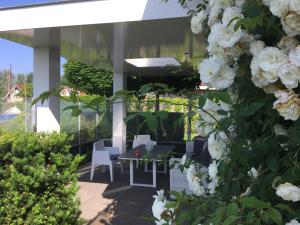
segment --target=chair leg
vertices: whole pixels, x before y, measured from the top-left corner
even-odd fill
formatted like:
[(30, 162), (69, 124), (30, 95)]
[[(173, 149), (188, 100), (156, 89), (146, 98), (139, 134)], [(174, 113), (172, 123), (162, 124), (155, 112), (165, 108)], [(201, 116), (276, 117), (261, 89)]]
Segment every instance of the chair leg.
[(148, 163), (149, 162), (145, 161), (145, 172), (148, 172)]
[(110, 169), (110, 174), (111, 182), (113, 182), (113, 165), (111, 164), (109, 165)]
[(123, 165), (122, 161), (120, 159), (119, 163), (120, 161), (121, 173), (124, 174)]
[(94, 174), (95, 164), (92, 164), (91, 167), (90, 177), (90, 181), (94, 180), (93, 179)]
[(139, 160), (137, 160), (136, 163), (136, 169), (140, 168), (139, 167)]
[(106, 169), (106, 166), (104, 165), (102, 165), (102, 173), (105, 173)]

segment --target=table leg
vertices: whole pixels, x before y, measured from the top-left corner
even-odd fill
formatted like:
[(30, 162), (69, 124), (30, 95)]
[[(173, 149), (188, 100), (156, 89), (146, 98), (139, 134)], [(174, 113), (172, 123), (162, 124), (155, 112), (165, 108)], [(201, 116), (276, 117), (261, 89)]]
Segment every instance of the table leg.
[(133, 183), (134, 178), (133, 177), (134, 170), (133, 166), (134, 168), (133, 161), (134, 160), (130, 160), (130, 184), (132, 187)]
[(156, 166), (157, 163), (154, 159), (153, 161), (153, 170), (152, 168), (153, 172), (153, 187), (156, 188), (156, 174), (157, 176), (156, 172), (156, 168), (157, 164)]

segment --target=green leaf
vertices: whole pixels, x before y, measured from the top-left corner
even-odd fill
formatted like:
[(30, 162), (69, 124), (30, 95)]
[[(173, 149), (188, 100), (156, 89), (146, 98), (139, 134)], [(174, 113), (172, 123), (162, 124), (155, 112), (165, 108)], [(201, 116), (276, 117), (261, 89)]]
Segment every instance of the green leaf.
[(265, 104), (266, 103), (255, 102), (253, 103), (252, 103), (248, 106), (241, 110), (240, 115), (243, 116), (251, 116), (253, 115), (262, 108)]
[(270, 204), (260, 200), (253, 196), (249, 196), (251, 197), (245, 197), (240, 199), (241, 204), (245, 207), (247, 208), (251, 208), (262, 209), (270, 208)]
[(269, 208), (271, 209), (267, 210), (268, 215), (269, 213), (269, 218), (273, 221), (278, 225), (282, 225), (282, 217), (280, 213), (277, 209), (273, 208)]
[(237, 217), (238, 215), (239, 210), (238, 207), (237, 203), (233, 203), (235, 202), (231, 203), (227, 206), (226, 212), (228, 217)]
[(267, 159), (267, 165), (268, 167), (271, 171), (276, 173), (279, 169), (279, 164), (276, 156), (272, 154), (273, 155), (269, 155)]
[(157, 116), (161, 119), (163, 120), (168, 118), (168, 112), (166, 111), (160, 111), (156, 112)]

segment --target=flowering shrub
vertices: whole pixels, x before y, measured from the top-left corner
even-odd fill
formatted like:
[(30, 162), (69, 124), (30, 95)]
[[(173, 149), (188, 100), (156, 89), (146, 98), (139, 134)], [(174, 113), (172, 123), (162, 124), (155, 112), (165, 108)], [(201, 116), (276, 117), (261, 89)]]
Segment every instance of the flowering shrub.
[[(299, 224), (300, 218), (300, 111), (299, 83), (300, 79), (300, 47), (299, 43), (300, 27), (300, 0), (203, 0), (195, 9), (189, 10), (192, 14), (191, 26), (192, 32), (196, 35), (201, 34), (207, 36), (207, 57), (199, 63), (200, 79), (217, 90), (214, 94), (205, 94), (199, 98), (199, 105), (195, 107), (199, 112), (201, 120), (197, 123), (199, 135), (208, 136), (208, 148), (212, 161), (208, 168), (192, 162), (187, 163), (186, 167), (189, 185), (194, 194), (190, 196), (183, 193), (172, 193), (175, 198), (165, 204), (159, 219), (167, 224), (213, 225), (226, 224), (278, 224), (294, 225)], [(188, 1), (180, 0), (182, 6), (189, 6)]]
[(80, 224), (79, 213), (79, 201), (76, 196), (77, 190), (77, 167), (82, 158), (74, 157), (69, 153), (70, 149), (66, 135), (60, 134), (53, 134), (49, 135), (43, 134), (25, 133), (1, 133), (0, 138), (0, 224), (7, 225), (32, 224), (30, 225), (45, 224), (74, 224), (72, 225)]

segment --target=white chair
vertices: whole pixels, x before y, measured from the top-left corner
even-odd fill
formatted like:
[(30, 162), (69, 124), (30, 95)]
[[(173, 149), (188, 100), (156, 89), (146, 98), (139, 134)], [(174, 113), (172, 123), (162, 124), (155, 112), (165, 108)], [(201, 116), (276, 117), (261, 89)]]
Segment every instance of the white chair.
[(150, 135), (135, 135), (134, 138), (133, 145), (132, 147), (134, 148), (140, 145), (144, 145), (148, 143), (148, 142), (152, 142), (155, 146), (157, 144), (156, 142), (151, 140)]
[[(133, 143), (132, 148), (135, 148), (140, 145), (145, 145), (149, 142), (152, 142), (154, 146), (155, 144), (156, 146), (157, 142), (151, 140), (151, 139), (150, 135), (136, 135), (135, 134)], [(145, 165), (145, 171), (147, 171), (148, 164), (146, 162)], [(139, 161), (137, 161), (136, 164), (136, 168), (140, 167), (139, 166)]]
[[(105, 147), (104, 142), (102, 141), (96, 141), (98, 142), (94, 142), (93, 147), (92, 161), (91, 168), (90, 180), (93, 180), (94, 172), (96, 166), (101, 166), (99, 165), (108, 166), (109, 166), (110, 170), (110, 174), (111, 182), (113, 182), (113, 167), (114, 163), (119, 162), (120, 162), (121, 169), (122, 175), (123, 173), (123, 166), (121, 161), (118, 160), (119, 150), (119, 148), (115, 147)], [(104, 171), (105, 169), (105, 167), (104, 167)]]

